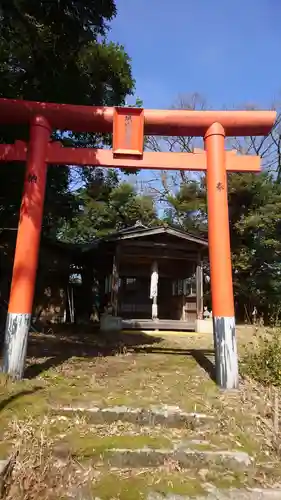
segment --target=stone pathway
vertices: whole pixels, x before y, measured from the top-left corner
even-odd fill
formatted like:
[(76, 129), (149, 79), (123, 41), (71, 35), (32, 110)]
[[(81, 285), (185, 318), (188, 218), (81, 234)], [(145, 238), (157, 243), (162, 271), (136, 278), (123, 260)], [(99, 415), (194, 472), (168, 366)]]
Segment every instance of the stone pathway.
[[(225, 445), (220, 447), (220, 441), (213, 442), (210, 435), (208, 440), (204, 438), (204, 434), (210, 424), (214, 430), (214, 416), (200, 413), (190, 413), (183, 411), (177, 406), (152, 406), (148, 408), (119, 406), (106, 407), (78, 405), (53, 408), (53, 415), (67, 420), (82, 417), (89, 427), (87, 435), (88, 438), (100, 428), (108, 429), (109, 434), (112, 426), (116, 435), (112, 436), (112, 446), (108, 437), (101, 438), (95, 443), (95, 435), (92, 444), (92, 451), (87, 453), (87, 459), (93, 466), (103, 471), (105, 475), (113, 471), (132, 470), (150, 470), (155, 474), (168, 464), (174, 464), (175, 470), (181, 471), (186, 470), (187, 477), (199, 478), (200, 485), (205, 494), (196, 496), (186, 496), (164, 493), (151, 491), (138, 497), (149, 500), (186, 500), (190, 499), (207, 500), (224, 500), (228, 499), (239, 500), (273, 500), (281, 498), (281, 490), (245, 490), (241, 484), (241, 489), (221, 489), (204, 482), (200, 475), (203, 471), (207, 472), (210, 468), (220, 476), (240, 474), (247, 476), (252, 470), (255, 465), (255, 460), (249, 453), (240, 446), (235, 449), (228, 449)], [(150, 431), (153, 436), (171, 435), (170, 446), (154, 446), (150, 436), (145, 437), (143, 429)], [(70, 441), (66, 452), (67, 456), (77, 454), (79, 461), (83, 460), (81, 451), (76, 452)], [(142, 448), (134, 446), (135, 435), (141, 434), (147, 442)], [(189, 439), (175, 439), (173, 434), (184, 432), (189, 434)], [(107, 493), (107, 497), (93, 495), (88, 499), (105, 500), (111, 500)], [(126, 425), (135, 431), (131, 438), (126, 435)], [(119, 425), (124, 426), (123, 434), (117, 436)], [(121, 494), (111, 499), (120, 498), (130, 498)], [(127, 446), (122, 446), (122, 438), (126, 439)], [(196, 439), (197, 434), (203, 437)], [(116, 442), (121, 443), (117, 447)]]
[[(222, 465), (236, 471), (245, 470), (252, 465), (253, 459), (248, 453), (242, 450), (214, 449), (218, 447), (209, 442), (208, 440), (192, 440), (172, 441), (170, 447), (152, 447), (145, 445), (141, 448), (121, 447), (112, 446), (103, 448), (101, 454), (95, 455), (93, 448), (93, 462), (97, 463), (101, 461), (107, 466), (117, 468), (134, 468), (159, 467), (170, 461), (177, 463), (179, 468), (184, 469), (198, 467)], [(138, 426), (149, 426), (152, 431), (157, 425), (164, 428), (185, 429), (195, 430), (206, 426), (214, 418), (209, 415), (197, 413), (188, 413), (183, 411), (177, 406), (166, 406), (161, 407), (139, 408), (132, 408), (121, 406), (103, 408), (95, 407), (69, 406), (53, 410), (65, 416), (83, 415), (89, 423), (97, 425), (118, 423), (118, 422), (134, 424)]]

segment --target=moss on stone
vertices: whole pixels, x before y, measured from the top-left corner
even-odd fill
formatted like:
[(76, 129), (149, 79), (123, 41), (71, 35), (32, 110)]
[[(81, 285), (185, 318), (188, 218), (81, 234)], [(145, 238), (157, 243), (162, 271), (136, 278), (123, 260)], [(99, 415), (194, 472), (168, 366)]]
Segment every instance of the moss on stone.
[(189, 496), (194, 495), (204, 494), (204, 490), (200, 484), (199, 480), (195, 478), (188, 478), (186, 474), (168, 473), (160, 473), (158, 471), (154, 473), (142, 473), (137, 476), (132, 475), (131, 477), (125, 478), (116, 474), (108, 474), (95, 484), (92, 485), (92, 492), (95, 497), (99, 497), (103, 500), (109, 500), (113, 498), (122, 498), (122, 500), (138, 500), (146, 498), (149, 492), (164, 494), (172, 494)]
[(152, 449), (167, 448), (171, 448), (171, 443), (167, 438), (157, 437), (152, 437), (144, 435), (137, 435), (133, 436), (129, 435), (115, 436), (92, 436), (86, 435), (82, 436), (75, 432), (76, 433), (71, 433), (65, 438), (64, 443), (68, 445), (71, 454), (82, 459), (91, 458), (92, 456), (101, 455), (108, 450), (117, 449), (130, 449), (134, 450), (147, 447)]

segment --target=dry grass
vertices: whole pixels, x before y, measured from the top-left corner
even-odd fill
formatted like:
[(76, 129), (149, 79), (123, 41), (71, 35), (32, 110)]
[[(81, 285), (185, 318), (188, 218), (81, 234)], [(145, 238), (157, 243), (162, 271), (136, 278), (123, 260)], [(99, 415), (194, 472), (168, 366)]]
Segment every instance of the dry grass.
[(14, 449), (17, 455), (17, 459), (11, 477), (6, 482), (6, 486), (2, 496), (8, 500), (17, 499), (28, 500), (43, 499), (52, 499), (59, 498), (63, 488), (65, 473), (65, 467), (55, 467), (52, 454), (52, 442), (49, 435), (46, 432), (44, 426), (38, 429), (38, 422), (31, 419), (24, 421), (13, 420), (6, 431), (7, 437), (14, 442)]
[[(173, 337), (164, 339), (139, 335), (123, 336), (108, 342), (89, 335), (73, 334), (68, 337), (61, 335), (32, 336), (29, 348), (27, 379), (16, 383), (0, 378), (1, 458), (12, 452), (18, 454), (12, 477), (7, 483), (3, 498), (16, 500), (51, 499), (64, 499), (68, 491), (77, 497), (79, 490), (87, 500), (103, 492), (103, 498), (110, 498), (111, 491), (128, 484), (128, 497), (123, 494), (120, 498), (139, 498), (136, 493), (147, 485), (158, 485), (161, 491), (171, 487), (174, 492), (197, 493), (202, 491), (201, 482), (212, 482), (219, 485), (272, 485), (280, 480), (280, 435), (276, 415), (279, 399), (276, 404), (276, 393), (269, 389), (265, 390), (248, 380), (243, 381), (239, 392), (229, 394), (218, 390), (212, 379), (213, 367), (212, 339), (208, 336)], [(153, 472), (145, 469), (133, 471), (120, 470), (108, 474), (106, 470), (91, 467), (88, 459), (94, 447), (110, 446), (111, 438), (113, 443), (139, 444), (171, 442), (187, 439), (200, 439), (209, 442), (211, 446), (244, 449), (255, 457), (257, 465), (247, 477), (223, 470), (217, 476), (211, 470), (189, 471), (188, 475), (179, 469), (178, 464), (169, 463)], [(120, 404), (136, 407), (146, 407), (152, 404), (164, 404), (177, 405), (189, 411), (201, 411), (214, 415), (214, 422), (204, 429), (165, 429), (159, 426), (141, 427), (120, 422), (109, 425), (92, 425), (84, 418), (75, 416), (66, 418), (52, 411), (53, 407), (76, 403), (105, 406)], [(253, 330), (238, 331), (240, 350), (253, 334)]]

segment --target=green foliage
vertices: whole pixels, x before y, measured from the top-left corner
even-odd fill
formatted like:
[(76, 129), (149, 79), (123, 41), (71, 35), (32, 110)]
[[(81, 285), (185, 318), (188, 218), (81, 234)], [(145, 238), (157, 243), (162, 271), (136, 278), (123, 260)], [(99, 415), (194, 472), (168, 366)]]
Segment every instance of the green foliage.
[(107, 24), (117, 14), (113, 0), (56, 0), (49, 2), (38, 0), (1, 0), (0, 5), (1, 24), (0, 43), (1, 82), (0, 91), (1, 95), (36, 100), (45, 99), (49, 101), (92, 105), (119, 104), (131, 90), (132, 84), (129, 59), (122, 46), (112, 43), (106, 43)]
[(257, 307), (260, 313), (264, 313), (268, 320), (275, 318), (280, 308), (281, 286), (280, 274), (281, 270), (280, 258), (281, 254), (281, 185), (275, 182), (274, 178), (269, 174), (265, 172), (259, 175), (249, 174), (234, 174), (229, 177), (229, 196), (231, 241), (233, 256), (234, 282), (236, 297), (241, 309), (243, 304), (251, 311), (253, 306)]
[(280, 332), (275, 332), (271, 337), (265, 335), (258, 337), (257, 343), (249, 345), (241, 361), (241, 371), (242, 375), (247, 375), (263, 385), (281, 386), (281, 343)]
[(181, 183), (178, 191), (174, 194), (169, 193), (166, 198), (168, 206), (165, 211), (164, 216), (165, 222), (178, 225), (188, 231), (192, 231), (202, 235), (206, 235), (207, 229), (206, 202), (205, 178), (202, 178), (198, 180), (190, 180)]
[(101, 237), (121, 229), (132, 226), (138, 221), (145, 225), (150, 225), (156, 222), (156, 212), (152, 197), (138, 195), (133, 186), (125, 182), (119, 182), (118, 172), (114, 170), (95, 169), (92, 175), (92, 180), (86, 187), (81, 189), (77, 195), (80, 205), (79, 213), (72, 221), (65, 224), (61, 231), (60, 236), (64, 241), (85, 242), (90, 242), (96, 237)]
[[(16, 98), (51, 102), (101, 106), (108, 105), (123, 105), (127, 95), (132, 93), (134, 88), (129, 57), (121, 45), (107, 42), (108, 23), (117, 15), (114, 0), (55, 0), (48, 2), (41, 0), (0, 0), (0, 97)], [(60, 220), (68, 220), (76, 213), (77, 201), (69, 191), (70, 172), (67, 167), (49, 168), (46, 195), (44, 229), (55, 233)], [(1, 164), (0, 177), (0, 227), (15, 227), (17, 223), (22, 188), (24, 169), (22, 165)], [(92, 134), (71, 134), (67, 139), (68, 145), (88, 147), (110, 142), (111, 138)], [(28, 140), (28, 127), (0, 127), (0, 142), (10, 143), (17, 139)], [(58, 130), (53, 136), (57, 139), (66, 139)], [(86, 180), (82, 174), (82, 181)]]

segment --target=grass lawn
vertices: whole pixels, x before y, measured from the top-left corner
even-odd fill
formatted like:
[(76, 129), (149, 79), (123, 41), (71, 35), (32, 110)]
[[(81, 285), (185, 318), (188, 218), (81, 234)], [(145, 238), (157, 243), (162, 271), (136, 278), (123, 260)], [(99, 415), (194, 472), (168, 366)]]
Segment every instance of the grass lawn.
[[(205, 485), (211, 483), (220, 487), (266, 485), (278, 483), (280, 474), (278, 437), (272, 428), (274, 402), (272, 393), (248, 381), (241, 381), (240, 391), (228, 393), (220, 391), (215, 385), (214, 357), (211, 337), (207, 335), (148, 336), (141, 333), (127, 334), (106, 338), (84, 331), (82, 325), (78, 331), (31, 335), (29, 343), (26, 378), (19, 382), (10, 382), (3, 375), (0, 379), (0, 415), (1, 427), (0, 458), (4, 458), (17, 450), (18, 456), (11, 485), (4, 494), (4, 498), (23, 499), (61, 499), (70, 497), (88, 499), (97, 497), (104, 499), (116, 498), (133, 500), (146, 497), (151, 490), (163, 493), (168, 491), (188, 495), (199, 494), (205, 491)], [(217, 467), (195, 466), (183, 471), (177, 463), (165, 463), (162, 467), (109, 468), (103, 461), (105, 454), (115, 449), (168, 449), (187, 441), (189, 449), (204, 450), (243, 450), (255, 459), (247, 473), (227, 469), (222, 465)], [(117, 406), (136, 408), (164, 407), (163, 405), (180, 407), (183, 411), (203, 413), (211, 417), (205, 425), (192, 427), (166, 427), (162, 425), (139, 425), (135, 422), (115, 421), (109, 424), (93, 424), (87, 413), (62, 414), (62, 407), (69, 406), (96, 407), (103, 408)], [(252, 329), (242, 328), (237, 330), (240, 353), (253, 335)]]

